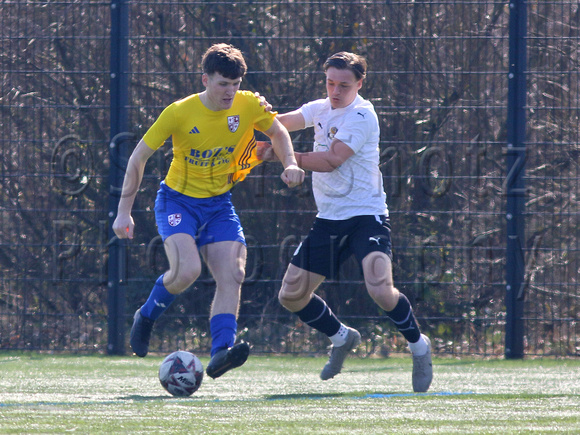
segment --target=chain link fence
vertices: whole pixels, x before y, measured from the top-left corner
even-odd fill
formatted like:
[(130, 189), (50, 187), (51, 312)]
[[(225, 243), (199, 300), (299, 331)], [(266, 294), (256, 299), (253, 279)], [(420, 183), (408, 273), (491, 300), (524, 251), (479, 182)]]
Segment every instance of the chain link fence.
[[(328, 56), (343, 49), (367, 56), (370, 72), (360, 93), (375, 105), (381, 124), (381, 162), (393, 229), (395, 283), (414, 303), (417, 318), (440, 354), (497, 356), (504, 353), (506, 310), (506, 178), (510, 3), (499, 1), (373, 1), (113, 2), (81, 0), (52, 2), (2, 1), (0, 16), (1, 127), (0, 218), (0, 348), (84, 352), (107, 352), (109, 272), (109, 168), (127, 163), (110, 159), (112, 7), (122, 4), (128, 8), (128, 67), (126, 79), (128, 130), (119, 143), (127, 155), (167, 104), (201, 90), (200, 56), (214, 42), (229, 42), (243, 51), (250, 70), (241, 87), (264, 94), (278, 112), (293, 110), (311, 99), (325, 96), (322, 64)], [(526, 274), (520, 296), (524, 301), (525, 353), (531, 355), (579, 356), (580, 352), (579, 320), (580, 112), (578, 37), (580, 9), (577, 1), (527, 1), (528, 28), (526, 84), (525, 239), (519, 241)], [(287, 189), (279, 179), (279, 166), (265, 163), (234, 189), (233, 199), (248, 238), (247, 278), (242, 290), (239, 336), (253, 343), (256, 352), (314, 353), (324, 350), (327, 341), (301, 324), (278, 304), (277, 293), (291, 254), (310, 227), (316, 211), (308, 179), (301, 188)], [(151, 158), (134, 210), (136, 237), (124, 250), (122, 280), (127, 332), (134, 312), (146, 299), (155, 279), (167, 266), (152, 212), (155, 193), (172, 159), (169, 143)], [(404, 348), (405, 343), (367, 294), (357, 264), (348, 261), (338, 280), (325, 282), (319, 290), (340, 318), (363, 332), (366, 354), (384, 355)], [(179, 298), (156, 324), (151, 350), (165, 352), (181, 348), (209, 351), (209, 308), (215, 283), (206, 269), (199, 280)], [(309, 150), (313, 135), (308, 131), (292, 136), (298, 151)]]

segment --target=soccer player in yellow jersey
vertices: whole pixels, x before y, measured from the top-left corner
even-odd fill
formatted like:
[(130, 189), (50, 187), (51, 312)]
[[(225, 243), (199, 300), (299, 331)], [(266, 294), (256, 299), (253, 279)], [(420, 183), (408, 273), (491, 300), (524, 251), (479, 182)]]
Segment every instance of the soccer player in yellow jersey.
[(136, 311), (130, 339), (132, 350), (141, 358), (147, 354), (153, 324), (179, 294), (189, 287), (201, 274), (200, 252), (216, 282), (216, 288), (210, 314), (210, 330), (212, 338), (211, 359), (206, 370), (209, 377), (216, 378), (233, 368), (241, 366), (249, 355), (248, 343), (235, 343), (241, 286), (244, 276), (246, 257), (246, 248), (243, 230), (231, 201), (230, 189), (250, 172), (251, 168), (257, 165), (255, 130), (263, 131), (271, 140), (273, 148), (285, 168), (280, 177), (291, 188), (304, 181), (304, 171), (297, 166), (289, 134), (272, 112), (267, 112), (253, 93), (239, 90), (242, 79), (247, 69), (242, 53), (235, 47), (225, 44), (215, 44), (208, 49), (202, 59), (202, 80), (205, 90), (169, 105), (146, 133), (133, 152), (129, 160), (113, 230), (119, 238), (133, 238), (134, 226), (131, 211), (147, 160), (171, 136), (173, 145), (173, 159), (165, 180), (161, 184), (155, 203), (156, 220), (169, 263), (169, 269), (158, 278), (145, 304)]

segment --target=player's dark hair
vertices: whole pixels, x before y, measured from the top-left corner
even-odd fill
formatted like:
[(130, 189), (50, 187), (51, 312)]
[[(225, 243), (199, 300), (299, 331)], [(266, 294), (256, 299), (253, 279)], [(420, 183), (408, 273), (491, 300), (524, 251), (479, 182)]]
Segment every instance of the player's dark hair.
[(366, 77), (367, 65), (366, 59), (362, 56), (353, 53), (345, 52), (338, 52), (329, 57), (324, 64), (324, 69), (325, 73), (331, 66), (338, 69), (350, 69), (354, 74), (357, 81)]
[(216, 72), (229, 79), (236, 79), (242, 77), (246, 74), (247, 68), (244, 58), (240, 50), (231, 45), (223, 43), (212, 45), (204, 54), (202, 60), (202, 72), (209, 75), (216, 73)]

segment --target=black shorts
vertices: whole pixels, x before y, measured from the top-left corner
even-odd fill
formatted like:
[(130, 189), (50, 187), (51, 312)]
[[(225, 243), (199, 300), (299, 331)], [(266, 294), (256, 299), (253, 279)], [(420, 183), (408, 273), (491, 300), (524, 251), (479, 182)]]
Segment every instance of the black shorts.
[(337, 277), (340, 265), (353, 254), (360, 265), (367, 254), (377, 251), (386, 253), (392, 259), (391, 229), (389, 218), (385, 216), (370, 216), (358, 216), (345, 220), (332, 220), (316, 218), (312, 228), (307, 236), (298, 247), (290, 263), (301, 268), (333, 279)]

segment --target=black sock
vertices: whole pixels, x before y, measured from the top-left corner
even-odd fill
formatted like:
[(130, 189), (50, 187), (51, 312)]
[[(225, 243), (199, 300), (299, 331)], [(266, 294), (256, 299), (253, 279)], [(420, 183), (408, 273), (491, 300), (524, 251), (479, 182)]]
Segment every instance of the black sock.
[(399, 300), (395, 308), (391, 311), (386, 313), (393, 322), (394, 322), (398, 329), (407, 340), (408, 342), (413, 343), (417, 342), (420, 338), (420, 329), (414, 315), (409, 301), (403, 293), (399, 293)]
[(305, 323), (330, 337), (336, 334), (340, 328), (341, 324), (337, 317), (332, 312), (323, 299), (316, 295), (313, 296), (309, 303), (301, 310), (295, 313)]

